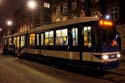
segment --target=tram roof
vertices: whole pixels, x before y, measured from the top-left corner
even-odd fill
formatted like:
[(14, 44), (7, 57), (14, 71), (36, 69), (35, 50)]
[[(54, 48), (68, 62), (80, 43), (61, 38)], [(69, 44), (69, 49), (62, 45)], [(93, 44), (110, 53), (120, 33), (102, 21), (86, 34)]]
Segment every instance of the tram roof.
[(29, 30), (29, 33), (37, 31), (41, 31), (55, 28), (63, 26), (65, 26), (74, 24), (86, 22), (97, 21), (100, 19), (96, 17), (79, 17), (74, 19), (68, 19), (70, 20), (60, 22), (47, 25), (43, 26), (33, 29), (32, 28), (30, 32)]
[[(46, 30), (56, 28), (58, 27), (70, 25), (80, 23), (89, 22), (93, 21), (97, 21), (100, 19), (96, 17), (79, 17), (77, 18), (71, 19), (64, 21), (51, 24), (39, 27), (29, 30), (31, 31), (17, 33), (13, 34), (14, 37), (15, 36), (22, 35), (28, 33), (32, 33), (33, 32)], [(12, 36), (13, 35), (8, 35), (10, 36), (6, 36), (5, 38), (13, 37)]]

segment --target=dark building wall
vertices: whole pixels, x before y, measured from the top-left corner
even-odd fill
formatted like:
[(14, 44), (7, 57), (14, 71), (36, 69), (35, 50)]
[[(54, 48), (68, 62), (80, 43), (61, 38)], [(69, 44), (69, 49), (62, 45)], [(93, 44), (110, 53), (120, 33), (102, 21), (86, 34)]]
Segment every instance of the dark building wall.
[[(109, 8), (113, 7), (112, 6), (111, 4), (112, 2), (113, 1), (103, 0), (65, 0), (63, 1), (58, 2), (60, 1), (57, 2), (59, 3), (54, 2), (57, 4), (52, 4), (53, 8), (52, 7), (53, 13), (53, 22), (59, 22), (55, 20), (59, 18), (60, 18), (60, 22), (61, 21), (65, 21), (63, 19), (64, 16), (67, 16), (67, 19), (71, 19), (76, 17), (85, 16), (93, 16), (97, 15), (98, 17), (99, 13), (101, 15), (105, 15), (111, 12), (109, 12)], [(65, 15), (63, 12), (63, 5), (66, 3), (68, 3), (68, 11)], [(60, 11), (59, 13), (60, 17), (57, 15), (57, 7), (59, 7), (60, 5)], [(77, 7), (71, 5), (75, 2), (77, 3)], [(75, 9), (73, 11), (73, 8), (77, 8)]]
[(46, 0), (44, 1), (42, 0), (36, 0), (38, 4), (36, 9), (34, 10), (29, 10), (26, 5), (27, 4), (24, 4), (18, 9), (17, 10), (15, 13), (15, 15), (16, 25), (17, 29), (14, 29), (18, 32), (22, 32), (27, 31), (33, 28), (34, 28), (47, 24), (51, 23), (51, 15), (52, 17), (51, 13), (51, 9), (46, 7), (44, 7), (44, 3), (50, 3)]
[(125, 0), (120, 0), (120, 17), (121, 15), (120, 19), (122, 24), (125, 24)]
[(58, 2), (60, 1), (56, 2), (55, 3), (57, 4), (52, 4), (53, 15), (52, 13), (53, 19), (52, 17), (53, 22), (57, 22), (62, 21), (73, 18), (81, 16), (86, 16), (84, 15), (89, 16), (90, 16), (90, 0), (64, 0), (62, 1)]

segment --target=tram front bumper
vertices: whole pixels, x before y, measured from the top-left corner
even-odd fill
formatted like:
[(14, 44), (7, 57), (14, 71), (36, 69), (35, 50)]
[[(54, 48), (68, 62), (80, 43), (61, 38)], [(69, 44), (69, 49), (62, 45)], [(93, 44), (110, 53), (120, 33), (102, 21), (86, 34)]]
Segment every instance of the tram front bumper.
[(107, 70), (117, 68), (119, 67), (119, 63), (120, 61), (118, 59), (117, 61), (107, 62), (99, 64), (100, 69), (103, 70)]

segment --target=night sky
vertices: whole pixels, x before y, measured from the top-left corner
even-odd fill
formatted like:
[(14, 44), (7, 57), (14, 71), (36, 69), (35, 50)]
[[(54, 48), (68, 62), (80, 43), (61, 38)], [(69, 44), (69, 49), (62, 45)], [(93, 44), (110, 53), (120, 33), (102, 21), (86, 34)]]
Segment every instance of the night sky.
[(20, 7), (20, 5), (26, 1), (28, 0), (0, 0), (0, 18), (8, 19), (9, 18), (13, 18), (13, 14), (16, 9)]

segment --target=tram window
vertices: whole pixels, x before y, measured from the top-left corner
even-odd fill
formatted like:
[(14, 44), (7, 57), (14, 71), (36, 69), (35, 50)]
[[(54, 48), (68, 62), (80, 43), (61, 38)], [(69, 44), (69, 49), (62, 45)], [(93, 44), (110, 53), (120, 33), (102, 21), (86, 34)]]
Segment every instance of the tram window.
[(30, 43), (29, 41), (30, 45), (35, 45), (35, 34), (33, 33), (34, 34), (30, 34)]
[(4, 43), (5, 45), (8, 44), (8, 38), (7, 40), (6, 38)]
[(45, 32), (45, 45), (54, 45), (54, 31), (48, 31), (50, 32)]
[(41, 37), (41, 45), (45, 44), (44, 43), (44, 36), (42, 32)]
[(18, 38), (14, 37), (14, 45), (17, 46), (17, 39)]
[(37, 34), (37, 43), (36, 41), (38, 47), (40, 44), (40, 42), (39, 44), (40, 38), (39, 40), (40, 36), (41, 35)]
[(84, 27), (83, 32), (82, 31), (84, 38), (83, 36), (84, 40), (84, 46), (92, 47), (90, 46), (92, 46), (91, 39), (91, 27), (89, 25), (88, 27)]
[(16, 45), (17, 49), (20, 45), (19, 46), (20, 42), (20, 37), (17, 37), (17, 47)]
[(12, 38), (9, 38), (8, 44), (11, 45), (12, 45)]
[(22, 48), (25, 44), (25, 36), (21, 36), (21, 46)]
[(77, 46), (78, 44), (78, 28), (73, 28), (72, 31), (72, 44), (73, 46)]
[(56, 33), (56, 45), (68, 45), (68, 29), (64, 29), (60, 30), (57, 30)]

